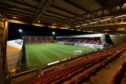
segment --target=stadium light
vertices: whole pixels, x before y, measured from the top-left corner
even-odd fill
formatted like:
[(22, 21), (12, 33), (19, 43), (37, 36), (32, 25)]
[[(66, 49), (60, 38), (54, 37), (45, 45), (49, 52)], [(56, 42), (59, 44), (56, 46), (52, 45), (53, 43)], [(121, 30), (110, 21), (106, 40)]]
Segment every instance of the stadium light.
[(17, 30), (21, 33), (24, 31), (21, 29)]
[(52, 34), (53, 35), (57, 34), (53, 31)]

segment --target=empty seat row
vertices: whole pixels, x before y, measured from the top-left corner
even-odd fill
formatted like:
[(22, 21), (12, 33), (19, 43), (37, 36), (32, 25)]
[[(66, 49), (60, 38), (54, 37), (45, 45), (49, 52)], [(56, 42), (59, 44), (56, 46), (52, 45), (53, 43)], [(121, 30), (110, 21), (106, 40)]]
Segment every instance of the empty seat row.
[[(80, 59), (75, 62), (73, 62), (75, 63), (59, 70), (50, 72), (50, 73), (43, 75), (39, 78), (35, 79), (37, 80), (31, 81), (34, 82), (34, 84), (49, 83), (53, 82), (57, 80), (59, 80), (64, 77), (68, 77), (67, 76), (72, 74), (70, 73), (73, 73), (78, 70), (89, 64), (90, 64), (95, 61), (101, 59), (102, 57), (106, 57), (108, 54), (117, 52), (124, 48), (124, 45), (120, 46), (116, 48), (113, 48), (98, 54), (96, 54), (93, 56), (83, 57), (83, 59)], [(93, 67), (96, 67), (92, 69), (96, 70), (94, 69), (96, 68), (100, 66), (105, 64), (103, 63), (105, 63), (112, 59), (110, 56), (109, 58), (108, 58), (104, 61), (101, 63), (97, 65), (97, 67), (95, 66)]]
[[(66, 84), (78, 84), (79, 81), (80, 83), (81, 79), (83, 79), (94, 72), (99, 68), (103, 66), (107, 63), (111, 61), (113, 59), (119, 56), (118, 54), (114, 55), (108, 57), (104, 60), (95, 64), (91, 67), (85, 70), (74, 76), (70, 79), (67, 81), (63, 83)], [(119, 53), (119, 52), (118, 51), (118, 53)]]
[(111, 84), (126, 84), (126, 62), (124, 62), (121, 67), (120, 67), (118, 71), (113, 78)]

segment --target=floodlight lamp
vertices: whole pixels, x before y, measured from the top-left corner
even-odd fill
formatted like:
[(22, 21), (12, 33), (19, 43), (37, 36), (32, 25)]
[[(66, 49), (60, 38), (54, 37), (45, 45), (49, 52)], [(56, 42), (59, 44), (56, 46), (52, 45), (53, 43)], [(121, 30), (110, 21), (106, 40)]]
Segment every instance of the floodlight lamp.
[(24, 31), (21, 29), (17, 30), (21, 33)]
[(52, 34), (55, 35), (56, 34), (53, 30)]

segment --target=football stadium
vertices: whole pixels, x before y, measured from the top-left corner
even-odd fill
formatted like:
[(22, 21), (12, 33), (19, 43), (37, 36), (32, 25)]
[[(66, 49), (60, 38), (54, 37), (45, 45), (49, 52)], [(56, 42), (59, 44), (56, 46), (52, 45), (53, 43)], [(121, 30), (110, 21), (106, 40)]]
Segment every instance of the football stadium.
[(43, 44), (27, 44), (26, 47), (26, 54), (27, 58), (26, 56), (27, 62), (27, 64), (29, 67), (32, 66), (30, 67), (34, 66), (38, 66), (40, 65), (41, 67), (45, 65), (49, 65), (47, 64), (58, 60), (63, 60), (63, 59), (75, 57), (77, 55), (79, 55), (89, 53), (93, 51), (93, 49), (87, 48), (73, 47), (75, 46), (62, 45), (49, 43), (45, 43)]
[(126, 0), (0, 0), (0, 84), (126, 84)]

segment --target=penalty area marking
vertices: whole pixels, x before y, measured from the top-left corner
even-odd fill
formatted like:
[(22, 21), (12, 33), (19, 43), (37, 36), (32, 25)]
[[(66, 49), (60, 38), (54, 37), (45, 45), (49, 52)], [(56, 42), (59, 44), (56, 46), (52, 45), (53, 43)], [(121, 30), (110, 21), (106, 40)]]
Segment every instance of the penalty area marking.
[(48, 66), (54, 64), (61, 62), (59, 61), (55, 61), (47, 64)]
[(77, 55), (82, 54), (82, 50), (76, 50), (72, 53), (75, 55)]

